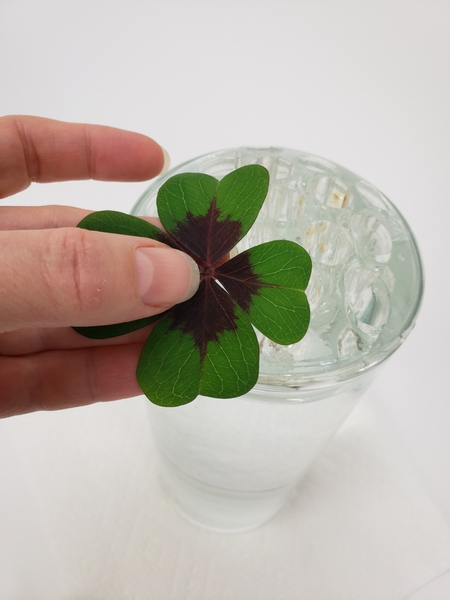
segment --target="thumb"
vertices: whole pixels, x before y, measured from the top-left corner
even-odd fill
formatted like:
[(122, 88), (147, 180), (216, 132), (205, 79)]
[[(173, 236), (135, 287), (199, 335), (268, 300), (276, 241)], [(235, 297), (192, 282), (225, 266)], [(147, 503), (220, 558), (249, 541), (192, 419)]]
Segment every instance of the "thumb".
[(43, 230), (0, 232), (0, 331), (7, 331), (27, 327), (55, 327), (100, 325), (128, 321), (153, 315), (191, 297), (198, 288), (199, 272), (195, 261), (187, 255), (150, 239), (92, 231), (76, 228), (59, 228)]

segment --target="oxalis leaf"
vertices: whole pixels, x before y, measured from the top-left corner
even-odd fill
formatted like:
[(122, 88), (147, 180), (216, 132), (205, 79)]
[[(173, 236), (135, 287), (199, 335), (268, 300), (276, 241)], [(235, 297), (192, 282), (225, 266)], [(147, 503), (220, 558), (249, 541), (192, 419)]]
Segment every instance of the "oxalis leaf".
[(292, 344), (302, 339), (309, 327), (310, 311), (305, 292), (311, 273), (311, 260), (307, 252), (296, 243), (284, 240), (267, 242), (226, 260), (229, 252), (246, 234), (254, 223), (267, 194), (269, 183), (268, 171), (260, 165), (249, 165), (233, 171), (220, 181), (206, 174), (186, 173), (173, 176), (162, 185), (157, 196), (158, 213), (165, 232), (139, 218), (112, 211), (101, 211), (87, 216), (78, 225), (83, 228), (155, 239), (187, 253), (195, 259), (199, 267), (201, 280), (198, 292), (190, 299), (157, 316), (132, 322), (95, 327), (75, 327), (80, 334), (95, 338), (111, 337), (135, 330), (157, 320), (156, 324), (142, 350), (137, 369), (137, 379), (143, 391), (152, 402), (162, 406), (179, 406), (192, 401), (200, 394), (213, 397), (226, 398), (240, 396), (250, 390), (256, 383), (259, 370), (259, 346), (253, 326), (278, 344)]

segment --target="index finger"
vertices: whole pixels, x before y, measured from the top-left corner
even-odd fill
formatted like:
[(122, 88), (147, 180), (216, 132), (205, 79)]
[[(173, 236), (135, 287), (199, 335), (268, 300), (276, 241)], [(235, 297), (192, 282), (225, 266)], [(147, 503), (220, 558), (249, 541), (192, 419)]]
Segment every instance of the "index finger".
[(22, 116), (7, 116), (0, 119), (0, 199), (27, 188), (31, 182), (45, 182), (88, 179), (115, 181), (144, 181), (157, 175), (162, 171), (165, 164), (166, 156), (160, 145), (145, 135), (105, 126), (63, 122), (38, 117)]

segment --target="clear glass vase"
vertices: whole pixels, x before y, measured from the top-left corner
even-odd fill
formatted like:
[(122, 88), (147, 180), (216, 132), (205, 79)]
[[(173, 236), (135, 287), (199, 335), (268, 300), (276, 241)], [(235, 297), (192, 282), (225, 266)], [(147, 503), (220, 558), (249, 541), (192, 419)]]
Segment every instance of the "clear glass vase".
[(423, 290), (423, 276), (420, 256), (411, 230), (394, 205), (376, 188), (353, 173), (332, 162), (303, 152), (282, 148), (243, 148), (218, 151), (189, 161), (173, 169), (153, 183), (139, 199), (131, 212), (136, 215), (157, 216), (156, 199), (158, 189), (166, 179), (179, 172), (203, 172), (220, 178), (240, 166), (257, 162), (269, 170), (271, 183), (266, 201), (253, 227), (236, 248), (236, 252), (273, 239), (288, 239), (300, 243), (312, 256), (313, 270), (307, 294), (311, 307), (311, 324), (305, 339), (290, 346), (279, 346), (257, 332), (261, 350), (259, 382), (250, 393), (235, 399), (198, 398), (190, 404), (173, 409), (148, 404), (153, 431), (160, 452), (163, 475), (178, 506), (190, 519), (203, 526), (222, 531), (240, 531), (255, 527), (270, 519), (283, 505), (289, 492), (301, 479), (315, 458), (346, 418), (377, 372), (379, 365), (397, 349), (412, 329), (419, 309)]

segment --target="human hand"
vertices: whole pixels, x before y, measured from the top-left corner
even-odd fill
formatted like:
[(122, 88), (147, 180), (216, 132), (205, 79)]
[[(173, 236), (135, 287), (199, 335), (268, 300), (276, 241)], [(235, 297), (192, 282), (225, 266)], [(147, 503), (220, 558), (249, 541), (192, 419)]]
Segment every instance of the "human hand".
[[(70, 327), (108, 324), (148, 317), (192, 296), (198, 287), (199, 273), (194, 261), (186, 255), (147, 238), (124, 236), (84, 230), (74, 227), (89, 211), (63, 206), (31, 207), (5, 207), (0, 207), (0, 416), (8, 416), (36, 410), (64, 408), (133, 396), (141, 393), (135, 377), (136, 366), (143, 343), (148, 335), (148, 328), (117, 338), (106, 340), (90, 340), (79, 335)], [(46, 182), (92, 178), (111, 181), (142, 181), (156, 176), (164, 167), (164, 152), (157, 143), (143, 135), (101, 126), (64, 123), (35, 117), (2, 117), (0, 121), (0, 199), (27, 188), (31, 182)]]

